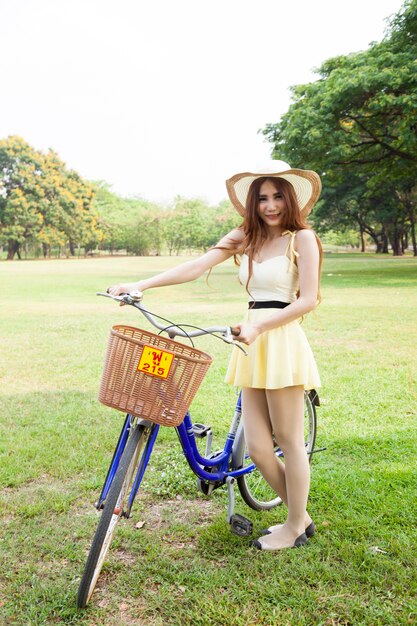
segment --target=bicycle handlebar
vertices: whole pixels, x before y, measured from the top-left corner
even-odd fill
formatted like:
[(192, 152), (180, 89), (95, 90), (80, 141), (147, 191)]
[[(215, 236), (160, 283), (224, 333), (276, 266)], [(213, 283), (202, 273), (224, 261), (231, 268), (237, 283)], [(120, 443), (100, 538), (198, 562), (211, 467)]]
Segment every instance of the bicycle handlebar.
[[(107, 297), (125, 304), (133, 306), (138, 309), (151, 324), (156, 328), (167, 333), (171, 339), (177, 336), (189, 338), (210, 334), (220, 333), (220, 338), (226, 342), (234, 344), (233, 337), (240, 334), (239, 328), (227, 326), (216, 326), (205, 328), (201, 328), (188, 332), (185, 331), (177, 325), (171, 324), (167, 326), (158, 322), (153, 314), (143, 307), (142, 303), (143, 297), (143, 293), (139, 291), (133, 291), (133, 292), (122, 294), (118, 296), (114, 296), (108, 293), (97, 292), (96, 295)], [(235, 344), (244, 351), (242, 346)]]

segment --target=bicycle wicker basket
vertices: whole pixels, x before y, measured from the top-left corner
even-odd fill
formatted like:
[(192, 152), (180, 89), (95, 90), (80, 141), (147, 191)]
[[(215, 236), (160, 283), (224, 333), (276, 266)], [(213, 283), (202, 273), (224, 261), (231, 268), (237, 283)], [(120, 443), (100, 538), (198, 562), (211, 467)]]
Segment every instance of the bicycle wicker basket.
[(114, 325), (111, 330), (99, 392), (99, 401), (106, 405), (165, 426), (178, 426), (182, 421), (212, 361), (210, 355), (194, 348), (148, 331), (125, 325)]

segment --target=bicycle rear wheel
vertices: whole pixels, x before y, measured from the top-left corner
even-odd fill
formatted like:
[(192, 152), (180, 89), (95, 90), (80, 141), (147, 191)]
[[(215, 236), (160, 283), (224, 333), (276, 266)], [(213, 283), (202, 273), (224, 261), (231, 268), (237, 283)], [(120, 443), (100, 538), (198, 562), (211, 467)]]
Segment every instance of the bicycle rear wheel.
[(125, 511), (128, 497), (140, 460), (140, 456), (144, 451), (144, 445), (149, 437), (152, 427), (146, 424), (137, 424), (130, 436), (105, 502), (103, 510), (89, 553), (78, 591), (77, 608), (85, 608), (89, 601), (94, 590), (119, 520)]
[[(238, 487), (243, 499), (249, 506), (255, 510), (268, 510), (283, 503), (281, 499), (265, 480), (259, 470), (255, 469), (253, 472), (245, 474), (237, 478)], [(317, 422), (315, 404), (317, 393), (311, 394), (305, 391), (304, 423), (305, 439), (305, 447), (311, 461), (315, 443)], [(234, 448), (233, 457), (233, 468), (235, 469), (251, 465), (252, 461), (248, 455), (244, 436), (243, 425), (241, 424), (238, 431)], [(279, 446), (275, 445), (275, 452), (277, 456), (282, 456)]]

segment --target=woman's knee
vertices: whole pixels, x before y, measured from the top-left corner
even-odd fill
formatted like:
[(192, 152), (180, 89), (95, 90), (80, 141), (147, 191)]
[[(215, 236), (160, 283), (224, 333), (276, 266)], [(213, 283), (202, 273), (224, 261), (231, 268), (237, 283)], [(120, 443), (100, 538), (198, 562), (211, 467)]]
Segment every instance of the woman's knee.
[(271, 438), (266, 441), (260, 441), (256, 438), (254, 439), (250, 439), (246, 441), (247, 448), (248, 454), (254, 463), (259, 466), (268, 461), (274, 456), (274, 452), (273, 443)]
[(284, 458), (290, 455), (295, 455), (306, 454), (306, 451), (304, 441), (298, 437), (296, 438), (293, 436), (286, 437), (277, 437), (276, 440), (278, 445), (284, 454)]

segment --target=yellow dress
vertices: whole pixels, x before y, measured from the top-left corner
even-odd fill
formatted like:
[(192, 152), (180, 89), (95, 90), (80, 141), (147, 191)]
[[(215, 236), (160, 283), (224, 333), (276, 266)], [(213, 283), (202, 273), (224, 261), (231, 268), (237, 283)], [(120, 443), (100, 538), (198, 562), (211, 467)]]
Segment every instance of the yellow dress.
[[(234, 346), (225, 379), (227, 383), (240, 387), (275, 389), (302, 384), (306, 390), (321, 387), (319, 374), (313, 354), (299, 321), (296, 320), (282, 326), (261, 333), (250, 346), (243, 345), (247, 356), (238, 348)], [(295, 263), (295, 256), (299, 255), (294, 249), (295, 232), (290, 234), (289, 244), (285, 255), (276, 256), (261, 263), (253, 262), (253, 274), (248, 286), (251, 299), (257, 302), (277, 300), (290, 303), (296, 300), (296, 293), (298, 289), (298, 269)], [(270, 317), (274, 314), (274, 309), (267, 308), (247, 309), (244, 321), (253, 322)], [(239, 274), (240, 283), (245, 287), (248, 276), (248, 257), (243, 254)]]

